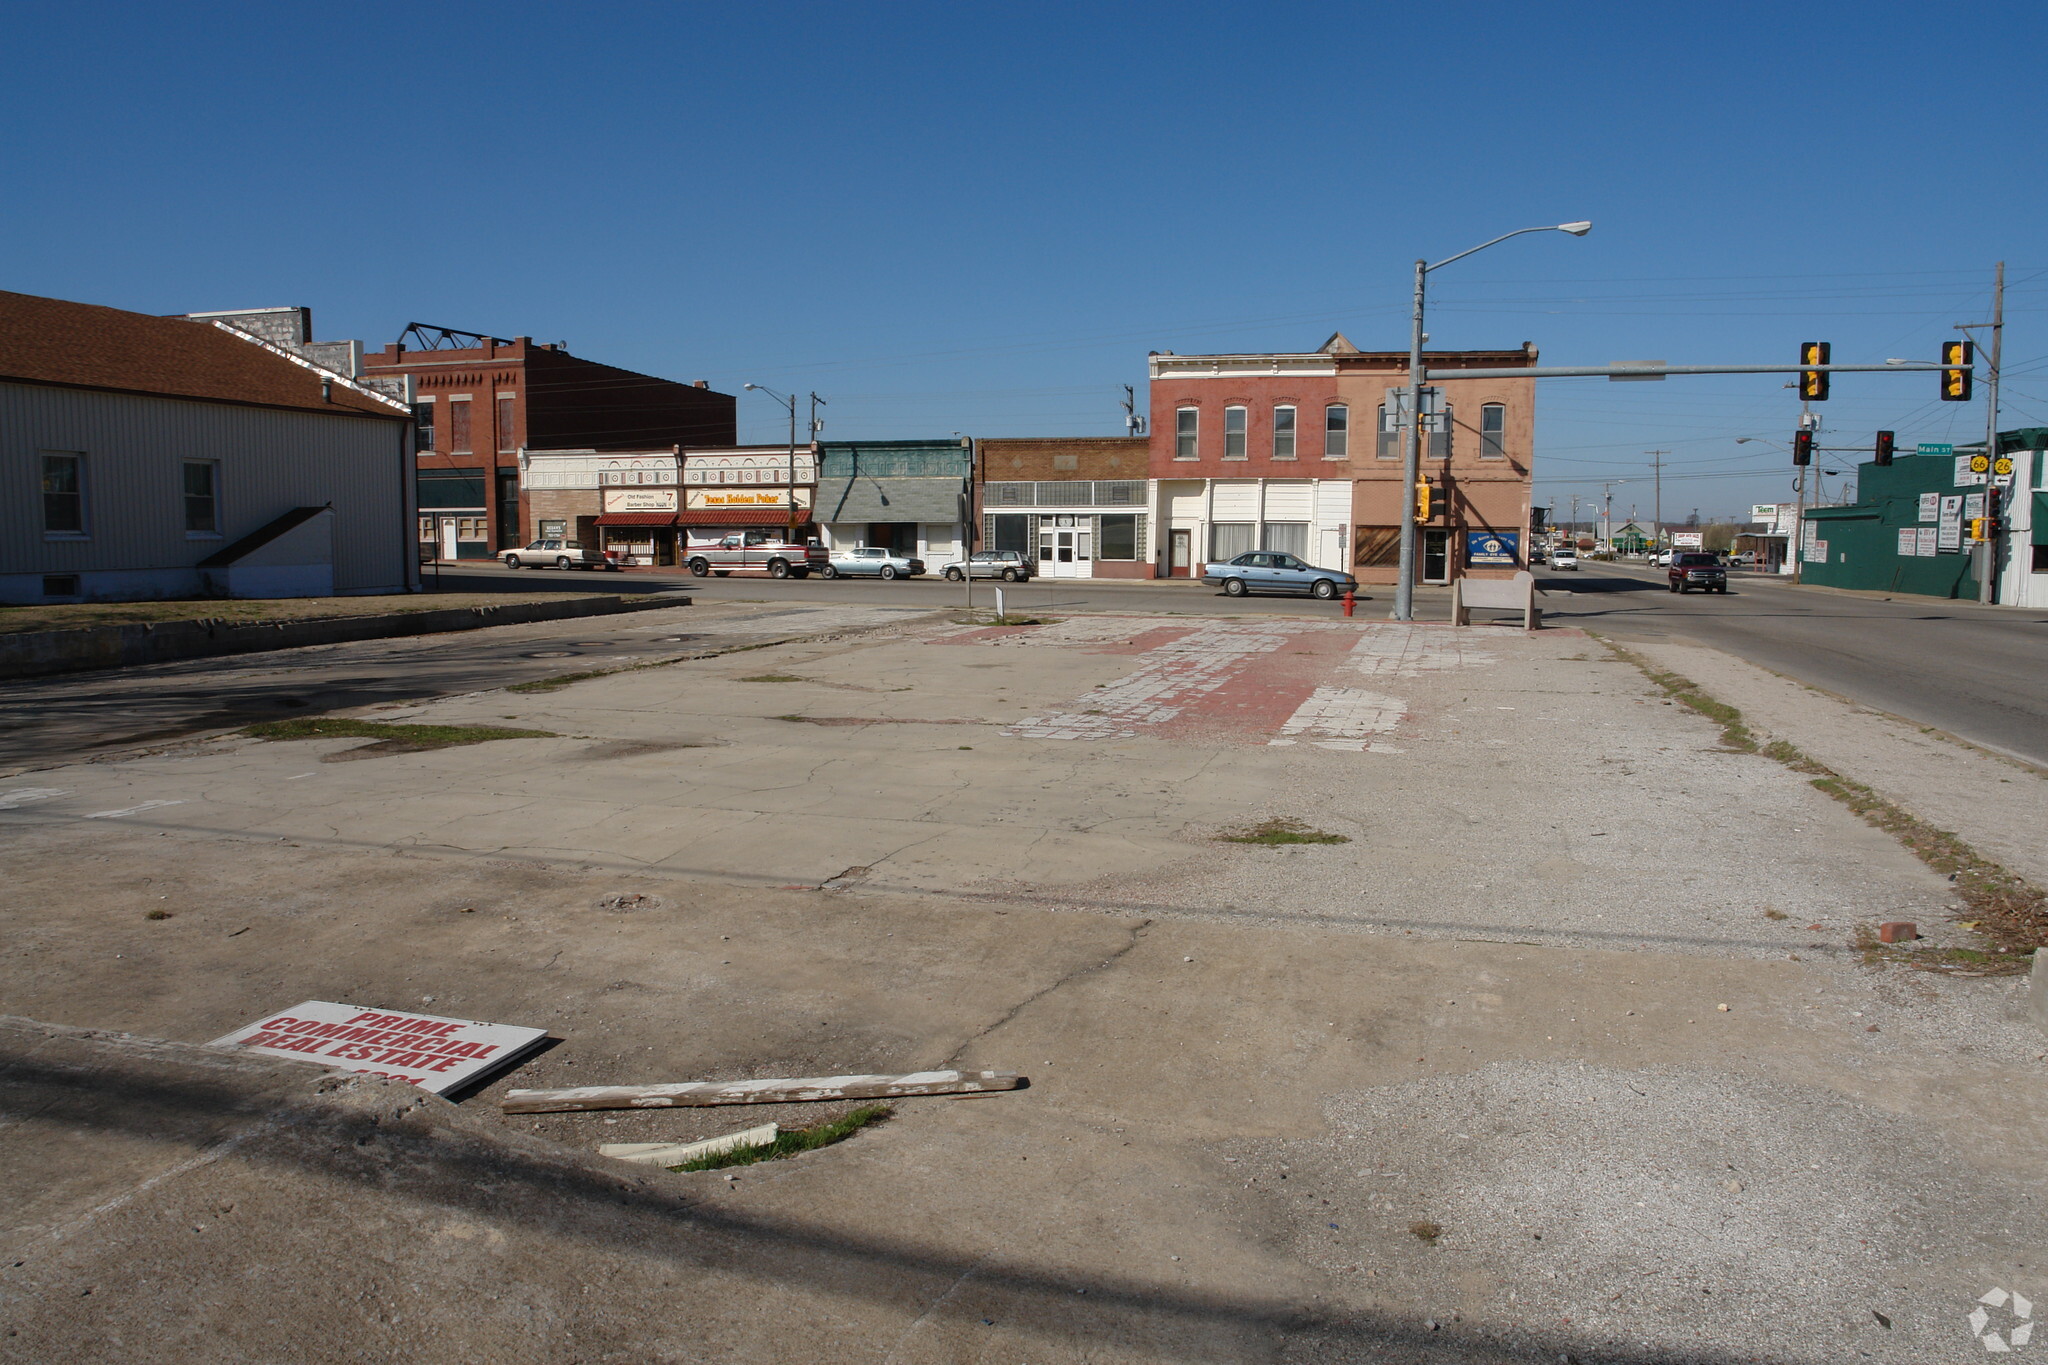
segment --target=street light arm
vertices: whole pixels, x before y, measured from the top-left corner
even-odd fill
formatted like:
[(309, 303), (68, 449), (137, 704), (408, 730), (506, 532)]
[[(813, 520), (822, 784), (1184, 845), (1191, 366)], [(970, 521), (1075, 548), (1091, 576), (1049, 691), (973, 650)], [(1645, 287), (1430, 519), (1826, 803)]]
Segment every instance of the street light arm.
[(1515, 236), (1544, 231), (1564, 231), (1576, 236), (1583, 236), (1592, 226), (1587, 221), (1567, 224), (1534, 226), (1509, 232), (1438, 262), (1424, 266), (1425, 272), (1432, 271)]

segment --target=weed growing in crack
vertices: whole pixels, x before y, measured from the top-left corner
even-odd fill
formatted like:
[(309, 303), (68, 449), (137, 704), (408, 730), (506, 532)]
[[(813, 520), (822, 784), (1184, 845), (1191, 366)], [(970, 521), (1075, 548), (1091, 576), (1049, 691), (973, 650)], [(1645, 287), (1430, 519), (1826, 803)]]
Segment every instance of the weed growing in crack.
[(780, 1133), (772, 1144), (716, 1152), (668, 1169), (677, 1172), (705, 1171), (786, 1158), (843, 1141), (861, 1129), (891, 1117), (894, 1109), (884, 1104), (871, 1104), (858, 1107), (838, 1117), (806, 1127)]

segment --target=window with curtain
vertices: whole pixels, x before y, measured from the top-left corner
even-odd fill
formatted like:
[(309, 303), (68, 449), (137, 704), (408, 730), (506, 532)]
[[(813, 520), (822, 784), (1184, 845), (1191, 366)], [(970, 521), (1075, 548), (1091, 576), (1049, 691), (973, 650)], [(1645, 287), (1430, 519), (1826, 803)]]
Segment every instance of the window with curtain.
[(1308, 555), (1309, 524), (1292, 522), (1266, 522), (1263, 527), (1263, 535), (1259, 549), (1284, 552), (1306, 560)]
[(1210, 530), (1211, 552), (1209, 558), (1213, 561), (1225, 561), (1256, 549), (1256, 523), (1212, 523)]
[(1175, 458), (1179, 460), (1194, 460), (1198, 458), (1198, 409), (1183, 406), (1176, 411), (1176, 439)]
[(1247, 458), (1248, 422), (1248, 409), (1240, 406), (1224, 408), (1224, 443), (1223, 458), (1241, 460)]
[(1280, 405), (1273, 408), (1273, 442), (1272, 457), (1276, 460), (1295, 460), (1297, 452), (1296, 429), (1297, 408), (1291, 405)]
[(1504, 440), (1505, 422), (1505, 407), (1501, 404), (1487, 404), (1482, 407), (1480, 458), (1493, 459), (1505, 458)]
[(1348, 405), (1339, 403), (1326, 405), (1324, 459), (1339, 459), (1348, 458), (1348, 440), (1349, 412)]

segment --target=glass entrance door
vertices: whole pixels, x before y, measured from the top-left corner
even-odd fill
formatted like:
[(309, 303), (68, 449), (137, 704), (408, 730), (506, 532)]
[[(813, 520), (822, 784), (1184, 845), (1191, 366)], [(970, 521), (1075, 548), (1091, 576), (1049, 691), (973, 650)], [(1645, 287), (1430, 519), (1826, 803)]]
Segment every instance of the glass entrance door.
[(1054, 578), (1080, 578), (1092, 576), (1092, 532), (1085, 518), (1062, 516), (1056, 520), (1070, 525), (1042, 525), (1039, 537), (1039, 571), (1042, 576)]
[(1449, 555), (1450, 533), (1447, 529), (1424, 529), (1421, 561), (1422, 581), (1426, 583), (1445, 583), (1449, 581)]

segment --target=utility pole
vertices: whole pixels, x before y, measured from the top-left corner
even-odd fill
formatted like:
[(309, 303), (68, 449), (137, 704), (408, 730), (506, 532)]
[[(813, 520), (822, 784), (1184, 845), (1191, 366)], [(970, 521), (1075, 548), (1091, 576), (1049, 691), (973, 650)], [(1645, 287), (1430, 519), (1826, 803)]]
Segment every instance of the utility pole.
[[(1793, 564), (1792, 582), (1796, 585), (1803, 581), (1803, 566), (1807, 536), (1804, 520), (1806, 501), (1805, 485), (1808, 466), (1799, 466), (1796, 482), (1796, 506), (1794, 528), (1791, 547)], [(1800, 428), (1814, 433), (1816, 446), (1818, 442), (1819, 421), (1803, 399)]]
[(1580, 495), (1574, 494), (1571, 499), (1571, 532), (1573, 539), (1573, 548), (1576, 549), (1576, 539), (1578, 532), (1577, 520)]
[[(1985, 450), (1988, 465), (1994, 465), (1999, 456), (1998, 443), (1998, 424), (2005, 264), (2001, 260), (1996, 267), (1990, 365), (1987, 380), (1987, 432)], [(1996, 601), (1996, 585), (1999, 569), (1999, 541), (1995, 538), (1982, 544), (1982, 560), (1979, 574), (1981, 603), (1990, 604)], [(1987, 474), (1986, 487), (1987, 516), (1995, 487)], [(2001, 522), (2009, 513), (2005, 508), (2001, 508)]]
[(1646, 453), (1653, 457), (1653, 465), (1655, 477), (1655, 488), (1653, 506), (1654, 525), (1653, 534), (1653, 548), (1662, 549), (1663, 526), (1661, 514), (1661, 470), (1663, 458), (1671, 452), (1664, 450), (1654, 450)]
[(1144, 434), (1145, 420), (1136, 414), (1135, 395), (1133, 386), (1127, 384), (1122, 386), (1125, 397), (1122, 404), (1125, 412), (1125, 424), (1128, 436), (1134, 438)]
[(811, 441), (815, 444), (824, 424), (817, 414), (817, 409), (821, 406), (828, 406), (827, 401), (814, 392), (809, 393), (810, 411), (809, 431)]

